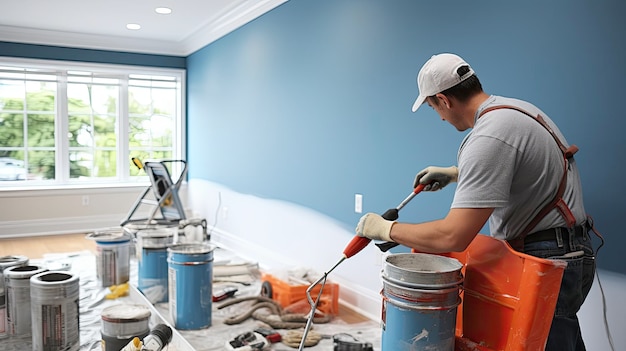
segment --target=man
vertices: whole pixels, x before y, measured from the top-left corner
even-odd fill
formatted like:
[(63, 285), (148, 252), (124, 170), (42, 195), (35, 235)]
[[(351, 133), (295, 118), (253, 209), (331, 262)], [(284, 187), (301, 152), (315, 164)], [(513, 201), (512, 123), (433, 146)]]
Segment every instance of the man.
[(362, 216), (356, 229), (357, 235), (376, 240), (392, 241), (429, 254), (464, 250), (488, 220), (492, 237), (507, 241), (518, 250), (537, 257), (566, 259), (568, 263), (563, 279), (554, 317), (545, 350), (585, 350), (576, 314), (588, 293), (593, 281), (595, 266), (578, 170), (572, 155), (577, 149), (568, 145), (555, 124), (538, 108), (525, 101), (486, 94), (472, 68), (459, 56), (452, 54), (440, 54), (434, 56), (424, 64), (417, 77), (419, 94), (413, 106), (413, 113), (424, 103), (435, 109), (439, 116), (460, 131), (472, 129), (462, 142), (457, 155), (458, 167), (427, 167), (416, 175), (414, 185), (426, 184), (425, 191), (439, 190), (451, 182), (458, 182), (450, 210), (444, 219), (415, 224), (388, 221), (373, 212)]

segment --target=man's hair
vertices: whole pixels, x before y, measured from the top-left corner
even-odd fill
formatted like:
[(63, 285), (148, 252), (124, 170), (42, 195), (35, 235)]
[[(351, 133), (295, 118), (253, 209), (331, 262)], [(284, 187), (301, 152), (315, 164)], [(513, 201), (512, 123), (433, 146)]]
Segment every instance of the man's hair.
[[(461, 102), (465, 102), (470, 98), (475, 95), (482, 92), (482, 86), (477, 76), (474, 74), (466, 79), (460, 83), (452, 87), (441, 92), (443, 94), (449, 97), (453, 97)], [(458, 68), (457, 73), (460, 77), (466, 73), (469, 72), (469, 66), (462, 66)], [(435, 101), (436, 104), (438, 99), (430, 99), (432, 97), (429, 97), (429, 101)]]

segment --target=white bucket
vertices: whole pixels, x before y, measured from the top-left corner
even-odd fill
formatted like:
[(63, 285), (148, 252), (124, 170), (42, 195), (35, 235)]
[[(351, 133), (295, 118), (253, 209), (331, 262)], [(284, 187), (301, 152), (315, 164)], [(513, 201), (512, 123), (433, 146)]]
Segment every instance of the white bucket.
[(96, 241), (96, 269), (97, 277), (100, 282), (102, 287), (108, 287), (125, 283), (129, 281), (130, 271), (130, 257), (132, 248), (131, 235), (121, 228), (117, 228), (89, 233), (86, 238)]
[(70, 351), (80, 350), (79, 311), (79, 277), (70, 273), (58, 271), (51, 271), (38, 274), (30, 278), (31, 313), (32, 323), (32, 346), (35, 351), (59, 350)]
[(25, 256), (2, 256), (0, 259), (0, 339), (7, 338), (6, 311), (7, 313), (6, 304), (5, 281), (3, 274), (3, 271), (8, 268), (14, 266), (22, 266), (28, 264), (28, 258)]
[(7, 334), (10, 336), (17, 336), (30, 335), (32, 328), (31, 310), (30, 289), (30, 278), (37, 274), (47, 271), (47, 269), (40, 266), (30, 265), (14, 266), (9, 268), (4, 271), (6, 290), (7, 314)]

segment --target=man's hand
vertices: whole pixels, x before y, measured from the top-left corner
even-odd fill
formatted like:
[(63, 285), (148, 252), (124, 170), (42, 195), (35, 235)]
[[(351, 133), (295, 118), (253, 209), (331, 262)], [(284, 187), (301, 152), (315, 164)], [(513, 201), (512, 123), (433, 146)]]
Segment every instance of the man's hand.
[(418, 173), (415, 178), (413, 187), (415, 188), (420, 184), (425, 184), (424, 191), (435, 191), (443, 188), (451, 182), (457, 182), (458, 178), (458, 170), (456, 166), (444, 167), (429, 166)]
[(395, 222), (386, 220), (379, 215), (374, 213), (368, 213), (362, 216), (356, 228), (356, 234), (359, 236), (368, 238), (374, 240), (380, 240), (384, 241), (393, 242), (390, 236), (390, 233), (392, 226)]

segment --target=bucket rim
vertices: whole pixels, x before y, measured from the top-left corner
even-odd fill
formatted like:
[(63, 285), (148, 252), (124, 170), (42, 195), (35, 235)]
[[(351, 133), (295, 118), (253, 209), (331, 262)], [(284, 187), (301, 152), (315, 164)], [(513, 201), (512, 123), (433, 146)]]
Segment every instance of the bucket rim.
[(131, 234), (128, 233), (122, 229), (108, 229), (104, 230), (95, 231), (86, 235), (85, 238), (96, 241), (96, 243), (101, 244), (108, 244), (123, 243), (130, 242), (132, 238)]
[(206, 243), (179, 243), (171, 245), (167, 248), (168, 253), (178, 255), (203, 255), (212, 253), (216, 248), (217, 246)]
[[(458, 259), (435, 254), (423, 253), (397, 253), (395, 254), (391, 254), (386, 256), (384, 262), (385, 265), (393, 268), (394, 269), (400, 270), (412, 273), (417, 273), (432, 274), (437, 273), (441, 274), (452, 273), (462, 269), (464, 265)], [(414, 269), (410, 267), (401, 267), (390, 261), (390, 259), (397, 258), (403, 258), (401, 257), (421, 258), (425, 257), (438, 260), (438, 261), (450, 263), (454, 263), (455, 268), (449, 268), (445, 270), (439, 270), (435, 272), (431, 270), (424, 270)]]
[(425, 289), (430, 290), (434, 289), (447, 288), (457, 286), (462, 286), (463, 282), (464, 282), (464, 278), (463, 274), (459, 273), (459, 279), (453, 282), (449, 282), (438, 284), (425, 284), (408, 282), (404, 280), (395, 279), (390, 277), (386, 275), (384, 271), (381, 271), (381, 278), (385, 281), (394, 284), (399, 287), (405, 287), (419, 289)]
[(5, 256), (0, 256), (0, 272), (1, 272), (6, 268), (11, 267), (15, 265), (22, 265), (28, 262), (28, 257), (21, 255), (7, 255)]
[[(3, 275), (4, 275), (6, 279), (29, 279), (33, 276), (47, 271), (46, 267), (35, 265), (22, 265), (18, 266), (13, 266), (9, 267), (3, 271)], [(21, 271), (25, 268), (34, 268), (27, 271)]]
[[(32, 284), (42, 287), (52, 287), (57, 288), (59, 284), (63, 284), (72, 283), (79, 280), (79, 276), (75, 274), (70, 273), (63, 271), (45, 271), (35, 275), (30, 278)], [(61, 276), (61, 275), (66, 277), (66, 279), (51, 281), (42, 280), (42, 276), (43, 277), (47, 275), (57, 275)]]

